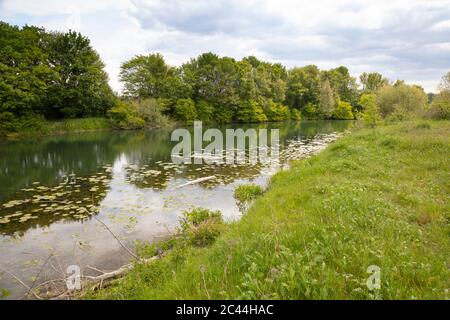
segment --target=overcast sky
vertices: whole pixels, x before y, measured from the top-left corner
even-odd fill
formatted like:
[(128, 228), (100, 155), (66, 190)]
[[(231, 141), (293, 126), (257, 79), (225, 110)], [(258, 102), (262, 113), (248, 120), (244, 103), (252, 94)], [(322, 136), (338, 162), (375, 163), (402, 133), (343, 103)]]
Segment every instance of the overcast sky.
[(118, 74), (121, 63), (137, 54), (162, 53), (169, 64), (178, 65), (201, 53), (210, 51), (239, 59), (245, 56), (254, 55), (261, 59), (282, 63), (288, 67), (315, 64), (324, 69), (345, 65), (355, 77), (363, 72), (379, 71), (392, 80), (401, 79), (422, 85), (427, 91), (434, 91), (442, 75), (450, 70), (450, 0), (378, 0), (374, 1), (340, 0), (287, 1), (281, 0), (233, 0), (229, 1), (187, 0), (81, 0), (77, 1), (53, 0), (0, 0), (0, 20), (21, 26), (25, 24), (42, 26), (50, 30), (77, 30), (90, 38), (93, 45), (105, 63), (112, 87), (116, 90), (121, 90)]

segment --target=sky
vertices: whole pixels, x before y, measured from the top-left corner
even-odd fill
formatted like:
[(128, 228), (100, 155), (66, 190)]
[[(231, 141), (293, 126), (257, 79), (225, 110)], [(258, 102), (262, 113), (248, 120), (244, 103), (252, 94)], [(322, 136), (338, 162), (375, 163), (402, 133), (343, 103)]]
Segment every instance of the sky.
[(151, 0), (0, 0), (0, 20), (16, 25), (35, 25), (58, 31), (75, 30), (89, 37), (93, 46), (105, 63), (112, 88), (120, 93), (121, 87), (118, 77), (121, 63), (136, 55), (160, 52), (169, 64), (177, 66), (204, 52), (211, 52), (240, 59), (252, 54), (260, 59), (280, 63), (288, 67), (316, 64), (323, 70), (345, 65), (356, 78), (363, 72), (379, 72), (393, 81), (400, 79), (423, 86), (426, 91), (435, 92), (441, 77), (450, 70), (450, 0), (320, 0), (306, 1), (284, 0), (165, 0), (161, 1)]

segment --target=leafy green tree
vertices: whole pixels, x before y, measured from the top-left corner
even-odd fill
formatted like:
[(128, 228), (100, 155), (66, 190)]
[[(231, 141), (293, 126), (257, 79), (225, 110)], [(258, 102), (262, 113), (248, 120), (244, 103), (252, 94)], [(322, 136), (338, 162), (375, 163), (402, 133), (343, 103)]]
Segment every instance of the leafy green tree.
[(189, 99), (178, 99), (175, 106), (175, 115), (176, 119), (184, 122), (190, 124), (195, 120), (198, 118), (196, 110), (194, 101), (193, 100), (188, 98)]
[(53, 71), (48, 63), (48, 54), (41, 45), (45, 36), (45, 31), (39, 28), (26, 26), (21, 29), (0, 21), (0, 112), (8, 112), (13, 115), (19, 117), (42, 111), (49, 84), (56, 77), (56, 73)]
[(116, 128), (129, 130), (134, 129), (139, 129), (145, 127), (145, 120), (138, 116), (138, 112), (135, 105), (133, 104), (122, 101), (119, 101), (115, 106), (108, 110), (107, 115), (111, 122)]
[(191, 88), (182, 78), (179, 70), (166, 64), (162, 55), (158, 53), (146, 55), (139, 55), (123, 63), (121, 67), (120, 79), (124, 84), (124, 95), (136, 98), (166, 98), (176, 100), (182, 98), (189, 98), (191, 94)]
[(367, 93), (362, 95), (358, 103), (362, 106), (363, 110), (363, 118), (366, 124), (370, 126), (371, 127), (375, 127), (378, 123), (380, 119), (380, 116), (379, 111), (377, 105), (377, 99), (375, 94), (374, 94)]
[(334, 93), (331, 87), (330, 83), (328, 79), (326, 79), (321, 83), (320, 94), (320, 99), (318, 111), (320, 115), (321, 115), (325, 118), (331, 118), (332, 115), (334, 111), (336, 102)]
[(215, 108), (227, 109), (227, 113), (233, 113), (239, 99), (236, 88), (238, 81), (238, 76), (237, 67), (234, 59), (225, 57), (221, 58), (212, 53), (205, 53), (183, 65), (181, 72), (185, 80), (192, 88), (193, 92), (192, 96), (195, 101), (203, 100), (209, 103)]
[(348, 102), (352, 104), (352, 106), (357, 106), (358, 96), (358, 87), (356, 83), (356, 79), (350, 75), (348, 68), (344, 66), (339, 67), (322, 73), (322, 79), (328, 79), (333, 90), (341, 100)]
[(386, 78), (382, 76), (382, 74), (375, 72), (371, 73), (367, 73), (365, 72), (360, 75), (360, 81), (362, 85), (362, 91), (366, 93), (371, 93), (375, 92), (380, 89), (384, 86), (389, 84), (389, 80)]
[(109, 108), (115, 103), (114, 96), (108, 82), (108, 77), (106, 73), (103, 69), (104, 65), (96, 51), (91, 47), (89, 39), (76, 32), (70, 31), (66, 33), (61, 33), (57, 32), (48, 34), (46, 40), (45, 47), (48, 53), (48, 60), (53, 70), (57, 73), (57, 77), (48, 87), (48, 94), (44, 114), (48, 117), (56, 118), (93, 116), (104, 115)]
[(302, 110), (308, 103), (317, 104), (319, 103), (320, 91), (320, 71), (314, 64), (300, 68), (293, 68), (288, 72), (286, 94), (286, 104), (291, 108), (295, 108)]
[(349, 120), (354, 119), (354, 117), (352, 111), (352, 107), (350, 103), (343, 101), (338, 101), (338, 102), (333, 113), (333, 118), (339, 120)]

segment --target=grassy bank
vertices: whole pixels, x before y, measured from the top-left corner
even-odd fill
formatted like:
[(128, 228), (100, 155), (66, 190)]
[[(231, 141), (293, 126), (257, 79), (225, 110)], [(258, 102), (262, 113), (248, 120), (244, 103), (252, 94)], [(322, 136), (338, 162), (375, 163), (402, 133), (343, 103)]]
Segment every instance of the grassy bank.
[(110, 122), (105, 117), (93, 117), (91, 118), (87, 118), (67, 119), (59, 121), (51, 121), (41, 120), (38, 118), (31, 124), (26, 123), (23, 125), (17, 125), (17, 132), (0, 132), (0, 138), (2, 137), (8, 139), (24, 138), (29, 137), (47, 135), (54, 135), (70, 133), (74, 133), (92, 131), (109, 130), (113, 129)]
[[(322, 153), (309, 159), (293, 163), (290, 169), (274, 176), (267, 192), (258, 198), (243, 218), (227, 227), (213, 244), (205, 247), (194, 246), (175, 240), (160, 244), (161, 248), (172, 247), (164, 258), (148, 265), (139, 264), (128, 275), (113, 286), (99, 292), (92, 298), (149, 299), (230, 299), (235, 298), (258, 299), (374, 299), (448, 298), (450, 250), (449, 232), (450, 156), (450, 122), (408, 122), (383, 126), (372, 129), (358, 129), (331, 145)], [(366, 284), (370, 264), (381, 267), (381, 288), (378, 293), (369, 291)], [(156, 247), (141, 249), (141, 255), (153, 255)]]

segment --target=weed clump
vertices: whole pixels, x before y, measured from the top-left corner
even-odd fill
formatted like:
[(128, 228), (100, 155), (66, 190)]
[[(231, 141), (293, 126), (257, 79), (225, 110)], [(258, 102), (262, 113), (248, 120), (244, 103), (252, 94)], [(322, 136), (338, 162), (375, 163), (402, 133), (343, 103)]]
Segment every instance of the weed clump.
[(241, 203), (248, 202), (254, 199), (258, 196), (262, 194), (263, 194), (263, 190), (261, 186), (254, 184), (244, 184), (236, 187), (234, 191), (234, 196), (237, 201)]
[(211, 244), (220, 234), (224, 228), (224, 224), (222, 219), (222, 215), (220, 211), (213, 211), (202, 208), (195, 208), (189, 211), (184, 211), (180, 221), (181, 229), (181, 236), (191, 244), (198, 246), (205, 246)]

